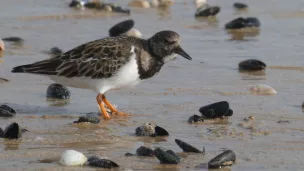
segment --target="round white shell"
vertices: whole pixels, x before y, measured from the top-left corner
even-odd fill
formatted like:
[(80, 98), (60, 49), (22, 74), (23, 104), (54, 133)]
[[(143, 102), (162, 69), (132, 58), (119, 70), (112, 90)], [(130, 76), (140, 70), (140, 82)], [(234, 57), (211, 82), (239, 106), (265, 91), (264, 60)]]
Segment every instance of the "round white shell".
[(82, 165), (87, 161), (87, 157), (85, 156), (81, 153), (77, 151), (73, 150), (68, 150), (64, 151), (61, 155), (61, 157), (59, 163), (63, 165), (69, 166), (73, 166)]
[(133, 28), (129, 30), (126, 34), (127, 36), (131, 36), (135, 37), (140, 38), (142, 37), (142, 33), (137, 29), (135, 28)]
[(273, 88), (267, 85), (261, 84), (257, 85), (256, 85), (250, 88), (250, 91), (253, 93), (261, 95), (276, 95), (277, 93), (277, 91)]

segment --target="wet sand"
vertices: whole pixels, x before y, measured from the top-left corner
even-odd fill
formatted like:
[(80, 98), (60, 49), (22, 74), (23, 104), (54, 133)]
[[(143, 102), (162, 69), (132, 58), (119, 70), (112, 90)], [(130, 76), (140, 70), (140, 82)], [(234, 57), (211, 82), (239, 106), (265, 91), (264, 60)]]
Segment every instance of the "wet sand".
[[(28, 130), (19, 141), (0, 139), (0, 162), (1, 170), (97, 170), (89, 167), (64, 167), (55, 162), (45, 163), (38, 161), (48, 159), (55, 161), (65, 149), (75, 149), (89, 156), (95, 155), (113, 160), (121, 166), (120, 170), (206, 170), (206, 163), (225, 148), (235, 151), (237, 158), (236, 164), (225, 170), (240, 171), (274, 170), (278, 171), (293, 170), (303, 170), (304, 166), (303, 113), (301, 107), (304, 92), (303, 67), (303, 47), (304, 26), (302, 15), (292, 15), (301, 13), (304, 3), (299, 0), (288, 3), (282, 0), (248, 1), (249, 8), (247, 12), (237, 12), (232, 8), (233, 0), (223, 1), (216, 0), (209, 3), (221, 6), (221, 11), (215, 20), (196, 20), (194, 16), (195, 8), (191, 1), (176, 0), (175, 4), (168, 10), (131, 8), (131, 16), (117, 15), (112, 16), (88, 11), (79, 11), (68, 8), (68, 0), (58, 2), (42, 0), (11, 1), (6, 0), (1, 3), (0, 17), (1, 37), (16, 36), (22, 37), (25, 41), (23, 46), (7, 44), (6, 49), (1, 58), (0, 71), (0, 85), (1, 103), (7, 103), (17, 111), (16, 117), (11, 119), (1, 119), (0, 124), (2, 128), (15, 121)], [(146, 39), (159, 30), (171, 29), (182, 35), (182, 45), (194, 60), (188, 61), (180, 57), (164, 66), (159, 74), (153, 78), (142, 83), (136, 87), (108, 92), (108, 99), (125, 112), (135, 114), (127, 120), (118, 118), (95, 125), (82, 124), (77, 126), (71, 123), (84, 113), (97, 112), (95, 93), (89, 90), (71, 88), (71, 99), (62, 105), (45, 99), (46, 88), (53, 82), (47, 77), (25, 74), (12, 74), (10, 68), (50, 57), (43, 52), (57, 45), (65, 51), (86, 42), (107, 36), (109, 28), (118, 22), (131, 18), (135, 20), (135, 28), (140, 29)], [(123, 157), (126, 152), (134, 153), (140, 145), (169, 148), (177, 152), (182, 152), (174, 142), (175, 138), (182, 139), (199, 148), (206, 147), (206, 155), (184, 155), (179, 166), (160, 165), (157, 158)], [(193, 125), (187, 123), (188, 117), (198, 113), (199, 107), (222, 100), (228, 101), (235, 114), (228, 121)], [(262, 24), (259, 34), (239, 40), (231, 39), (231, 35), (224, 30), (224, 24), (239, 16), (254, 16), (259, 18)], [(166, 138), (140, 138), (134, 136), (135, 128), (145, 122), (153, 122), (169, 131), (170, 136)], [(253, 73), (239, 72), (236, 67), (240, 61), (253, 58), (261, 60), (269, 66), (264, 72)], [(265, 84), (271, 86), (279, 93), (274, 96), (262, 96), (250, 94), (248, 89), (255, 84)], [(243, 123), (243, 118), (254, 116), (254, 122)], [(126, 6), (128, 1), (116, 0), (119, 5)]]

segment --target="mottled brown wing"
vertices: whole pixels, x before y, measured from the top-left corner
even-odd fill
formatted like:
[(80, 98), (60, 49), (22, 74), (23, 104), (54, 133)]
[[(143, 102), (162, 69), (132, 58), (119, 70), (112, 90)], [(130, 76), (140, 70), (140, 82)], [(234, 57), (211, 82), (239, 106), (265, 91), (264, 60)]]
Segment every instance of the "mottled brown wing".
[(56, 68), (57, 75), (61, 76), (70, 77), (79, 77), (83, 76), (93, 78), (91, 79), (106, 78), (110, 77), (115, 74), (122, 65), (128, 62), (132, 54), (131, 50), (131, 46), (122, 40), (120, 41), (113, 41), (113, 38), (105, 38), (107, 39), (98, 40), (82, 45), (74, 49), (63, 54), (56, 58), (61, 60), (62, 64)]
[(97, 40), (81, 45), (54, 58), (37, 62), (32, 64), (20, 66), (13, 69), (17, 72), (19, 71), (31, 73), (64, 76), (69, 78), (72, 77), (79, 77), (83, 76), (92, 78), (93, 79), (108, 78), (115, 74), (122, 65), (128, 62), (132, 54), (131, 49), (131, 45), (127, 43), (127, 40), (122, 38), (118, 41), (115, 40), (118, 38), (106, 38)]

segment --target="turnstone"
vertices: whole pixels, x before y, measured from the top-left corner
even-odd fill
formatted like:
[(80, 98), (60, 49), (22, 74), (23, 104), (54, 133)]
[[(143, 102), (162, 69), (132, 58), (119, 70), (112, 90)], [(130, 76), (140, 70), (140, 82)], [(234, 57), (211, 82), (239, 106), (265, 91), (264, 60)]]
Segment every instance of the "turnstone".
[(118, 115), (127, 115), (119, 111), (106, 99), (105, 94), (108, 90), (123, 88), (130, 85), (136, 85), (141, 81), (152, 77), (159, 72), (162, 66), (167, 62), (172, 59), (178, 54), (189, 60), (193, 59), (180, 47), (181, 38), (177, 32), (167, 31), (161, 31), (155, 34), (147, 40), (134, 37), (126, 36), (109, 37), (92, 41), (81, 45), (56, 57), (40, 61), (30, 64), (14, 67), (12, 70), (13, 73), (27, 73), (47, 75), (53, 80), (65, 86), (79, 88), (90, 89), (98, 93), (96, 98), (99, 108), (105, 119), (110, 119), (110, 116), (106, 110), (104, 104), (107, 105), (112, 112)]

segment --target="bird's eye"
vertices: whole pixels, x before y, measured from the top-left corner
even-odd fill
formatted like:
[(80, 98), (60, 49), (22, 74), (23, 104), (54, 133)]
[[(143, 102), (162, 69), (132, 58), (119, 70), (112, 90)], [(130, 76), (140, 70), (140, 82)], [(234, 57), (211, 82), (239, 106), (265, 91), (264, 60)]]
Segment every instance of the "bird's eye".
[(164, 39), (164, 43), (168, 44), (172, 44), (171, 43), (168, 39)]

